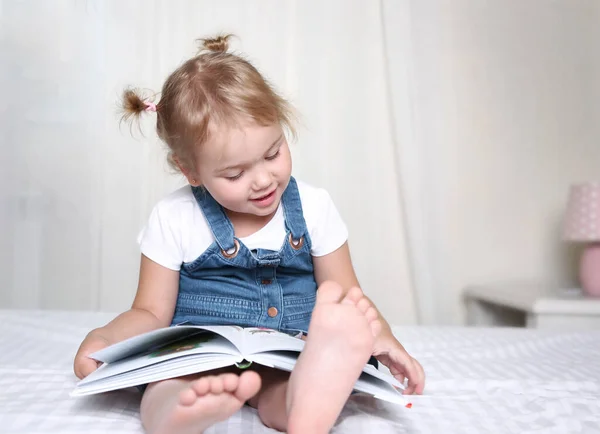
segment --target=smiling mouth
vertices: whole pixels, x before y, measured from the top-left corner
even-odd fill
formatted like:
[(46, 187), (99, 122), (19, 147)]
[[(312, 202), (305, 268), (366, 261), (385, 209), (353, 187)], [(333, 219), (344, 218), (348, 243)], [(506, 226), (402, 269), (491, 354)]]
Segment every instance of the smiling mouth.
[(259, 201), (264, 200), (268, 198), (274, 194), (275, 192), (275, 190), (274, 190), (269, 193), (260, 197), (252, 199), (251, 200), (255, 201)]

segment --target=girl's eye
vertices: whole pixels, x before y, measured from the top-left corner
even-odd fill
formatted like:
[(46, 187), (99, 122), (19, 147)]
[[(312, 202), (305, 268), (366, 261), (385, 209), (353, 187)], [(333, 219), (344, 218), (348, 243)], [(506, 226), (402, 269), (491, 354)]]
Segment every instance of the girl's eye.
[(265, 157), (266, 160), (273, 160), (277, 158), (280, 154), (280, 153), (279, 149), (275, 154)]
[(239, 174), (232, 176), (227, 176), (225, 177), (227, 180), (234, 181), (238, 179), (242, 176), (243, 172), (240, 172)]

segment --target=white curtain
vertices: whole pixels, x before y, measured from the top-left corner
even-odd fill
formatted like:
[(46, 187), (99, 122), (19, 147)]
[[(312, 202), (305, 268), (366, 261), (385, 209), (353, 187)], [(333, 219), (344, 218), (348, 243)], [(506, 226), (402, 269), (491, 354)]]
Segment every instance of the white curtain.
[[(142, 125), (144, 134), (119, 126), (116, 106), (121, 90), (130, 85), (158, 90), (168, 73), (196, 52), (195, 38), (227, 31), (239, 36), (233, 46), (244, 53), (299, 110), (302, 116), (299, 141), (293, 146), (295, 176), (329, 190), (349, 227), (353, 259), (362, 285), (392, 323), (417, 323), (419, 319), (413, 280), (425, 288), (420, 300), (427, 302), (427, 279), (420, 242), (424, 230), (419, 226), (418, 163), (411, 131), (409, 14), (408, 1), (338, 0), (333, 1), (267, 0), (245, 1), (91, 0), (15, 1), (0, 0), (0, 43), (1, 61), (0, 135), (2, 155), (0, 162), (0, 307), (118, 311), (129, 307), (137, 284), (139, 253), (135, 238), (156, 200), (183, 183), (182, 177), (170, 174), (164, 159), (164, 150), (153, 131), (154, 118)], [(416, 205), (408, 215), (404, 211), (404, 198)]]

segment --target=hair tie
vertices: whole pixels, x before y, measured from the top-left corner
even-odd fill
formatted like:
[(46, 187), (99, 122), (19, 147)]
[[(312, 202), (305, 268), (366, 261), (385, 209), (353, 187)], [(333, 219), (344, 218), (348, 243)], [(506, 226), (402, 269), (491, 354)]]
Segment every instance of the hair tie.
[(155, 104), (151, 102), (145, 102), (146, 107), (145, 110), (146, 111), (157, 112), (157, 108), (156, 104)]

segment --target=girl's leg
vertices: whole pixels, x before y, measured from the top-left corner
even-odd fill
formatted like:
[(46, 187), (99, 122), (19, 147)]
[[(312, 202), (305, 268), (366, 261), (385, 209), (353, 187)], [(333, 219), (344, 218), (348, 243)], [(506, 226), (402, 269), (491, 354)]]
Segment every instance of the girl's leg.
[(377, 318), (377, 313), (358, 288), (352, 288), (341, 302), (342, 288), (336, 284), (323, 284), (319, 290), (317, 301), (313, 314), (305, 347), (290, 376), (276, 371), (261, 372), (264, 386), (256, 397), (248, 403), (257, 408), (261, 420), (269, 427), (292, 434), (299, 433), (324, 434), (329, 432), (335, 423), (359, 376), (372, 353), (374, 340), (381, 330), (381, 324)]
[(375, 337), (379, 335), (381, 327), (377, 312), (358, 287), (349, 290), (341, 302), (342, 287), (336, 283), (326, 282), (319, 288), (315, 307), (313, 311), (305, 347), (291, 375), (287, 392), (288, 434), (305, 433), (326, 434), (332, 429), (364, 367), (373, 353)]
[(200, 434), (209, 427), (218, 422), (226, 419), (241, 408), (244, 403), (258, 392), (261, 382), (259, 375), (255, 372), (247, 371), (240, 375), (233, 373), (215, 373), (215, 375), (196, 375), (171, 379), (149, 384), (143, 396), (140, 409), (142, 424), (148, 434)]
[(252, 407), (257, 409), (260, 418), (263, 424), (268, 427), (283, 432), (287, 431), (287, 409), (286, 402), (287, 390), (290, 374), (286, 372), (258, 366), (254, 368), (260, 375), (262, 382), (262, 387), (259, 393), (249, 400), (248, 404)]

